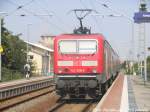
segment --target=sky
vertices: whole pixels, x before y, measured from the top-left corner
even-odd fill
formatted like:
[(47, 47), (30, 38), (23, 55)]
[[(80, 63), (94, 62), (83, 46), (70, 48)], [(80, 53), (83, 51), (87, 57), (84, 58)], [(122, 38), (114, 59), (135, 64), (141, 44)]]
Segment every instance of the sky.
[[(58, 35), (66, 33), (72, 33), (74, 28), (79, 26), (79, 22), (76, 18), (74, 14), (71, 10), (81, 8), (87, 8), (95, 10), (101, 15), (104, 15), (104, 17), (100, 16), (94, 16), (95, 12), (93, 12), (84, 19), (83, 22), (84, 26), (91, 27), (93, 33), (102, 33), (109, 42), (113, 48), (117, 51), (121, 59), (127, 59), (131, 58), (131, 49), (133, 44), (132, 39), (132, 32), (134, 33), (134, 40), (135, 58), (136, 56), (138, 39), (138, 25), (130, 21), (133, 19), (134, 13), (138, 11), (139, 5), (139, 0), (0, 0), (0, 12), (5, 12), (9, 15), (4, 17), (5, 26), (14, 34), (23, 34), (20, 38), (26, 41), (28, 40), (34, 43), (38, 43), (41, 35)], [(146, 23), (146, 28), (147, 46), (150, 46), (150, 32), (147, 30), (150, 29), (150, 25)], [(108, 17), (109, 14), (118, 15), (122, 14), (126, 17)], [(108, 5), (112, 10), (110, 10), (102, 6), (103, 3)], [(147, 3), (147, 8), (150, 8), (150, 0)], [(29, 31), (29, 38), (27, 38), (27, 28)], [(24, 6), (20, 9), (17, 9), (19, 6)], [(132, 31), (132, 26), (134, 24), (134, 30)], [(27, 16), (21, 17), (22, 14)]]

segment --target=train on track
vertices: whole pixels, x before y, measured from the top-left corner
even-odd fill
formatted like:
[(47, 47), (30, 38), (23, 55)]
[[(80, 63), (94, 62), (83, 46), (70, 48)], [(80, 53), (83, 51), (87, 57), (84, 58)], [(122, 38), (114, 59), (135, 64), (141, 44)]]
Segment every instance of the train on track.
[(73, 34), (64, 34), (57, 36), (56, 37), (54, 41), (54, 72), (56, 79), (56, 93), (63, 97), (69, 95), (71, 99), (72, 98), (86, 98), (87, 96), (93, 99), (95, 99), (105, 93), (105, 92), (111, 84), (117, 75), (119, 71), (120, 65), (119, 57), (102, 34), (92, 34), (90, 30), (85, 27), (82, 27), (82, 24), (81, 25), (78, 29), (75, 29)]

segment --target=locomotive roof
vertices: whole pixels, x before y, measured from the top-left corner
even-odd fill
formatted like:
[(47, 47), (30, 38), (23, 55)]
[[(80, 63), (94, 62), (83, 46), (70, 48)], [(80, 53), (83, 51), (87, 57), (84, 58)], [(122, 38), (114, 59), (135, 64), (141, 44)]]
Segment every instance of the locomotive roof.
[(79, 36), (83, 37), (81, 36), (90, 37), (92, 38), (92, 36), (95, 37), (102, 38), (100, 39), (105, 40), (105, 37), (101, 34), (97, 33), (93, 34), (95, 33), (91, 34), (63, 34), (55, 37), (55, 38), (60, 37), (58, 38), (62, 37), (62, 39), (65, 35), (67, 37), (72, 36), (72, 37), (76, 36), (81, 37)]
[(117, 52), (114, 50), (110, 44), (106, 39), (103, 34), (99, 33), (94, 33), (92, 34), (63, 34), (55, 37), (55, 38), (59, 37), (60, 39), (60, 37), (64, 38), (64, 36), (68, 37), (69, 39), (69, 36), (73, 36), (71, 37), (78, 36), (82, 36), (80, 37), (84, 36), (87, 37), (91, 36), (100, 38), (106, 42), (108, 44), (109, 44), (110, 47), (115, 54), (119, 57)]

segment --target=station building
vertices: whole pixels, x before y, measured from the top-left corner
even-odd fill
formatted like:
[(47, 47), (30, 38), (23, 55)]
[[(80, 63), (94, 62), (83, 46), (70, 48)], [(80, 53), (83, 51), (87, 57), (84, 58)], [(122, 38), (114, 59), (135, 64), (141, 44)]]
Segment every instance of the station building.
[(55, 36), (51, 35), (42, 35), (41, 37), (41, 41), (40, 39), (39, 44), (40, 44), (51, 49), (53, 49), (54, 40)]
[(43, 75), (52, 75), (53, 73), (53, 49), (46, 47), (42, 45), (29, 42), (25, 42), (28, 44), (29, 48), (28, 57), (29, 61), (32, 61), (33, 71), (33, 75), (38, 75), (36, 76)]

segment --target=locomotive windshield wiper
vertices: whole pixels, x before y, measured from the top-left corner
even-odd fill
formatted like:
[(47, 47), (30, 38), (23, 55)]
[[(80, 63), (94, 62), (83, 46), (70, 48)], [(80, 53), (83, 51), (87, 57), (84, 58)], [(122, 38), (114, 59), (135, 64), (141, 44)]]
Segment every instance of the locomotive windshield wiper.
[(97, 49), (97, 44), (96, 47), (95, 45), (96, 49), (92, 54), (92, 57), (95, 53), (96, 55)]

